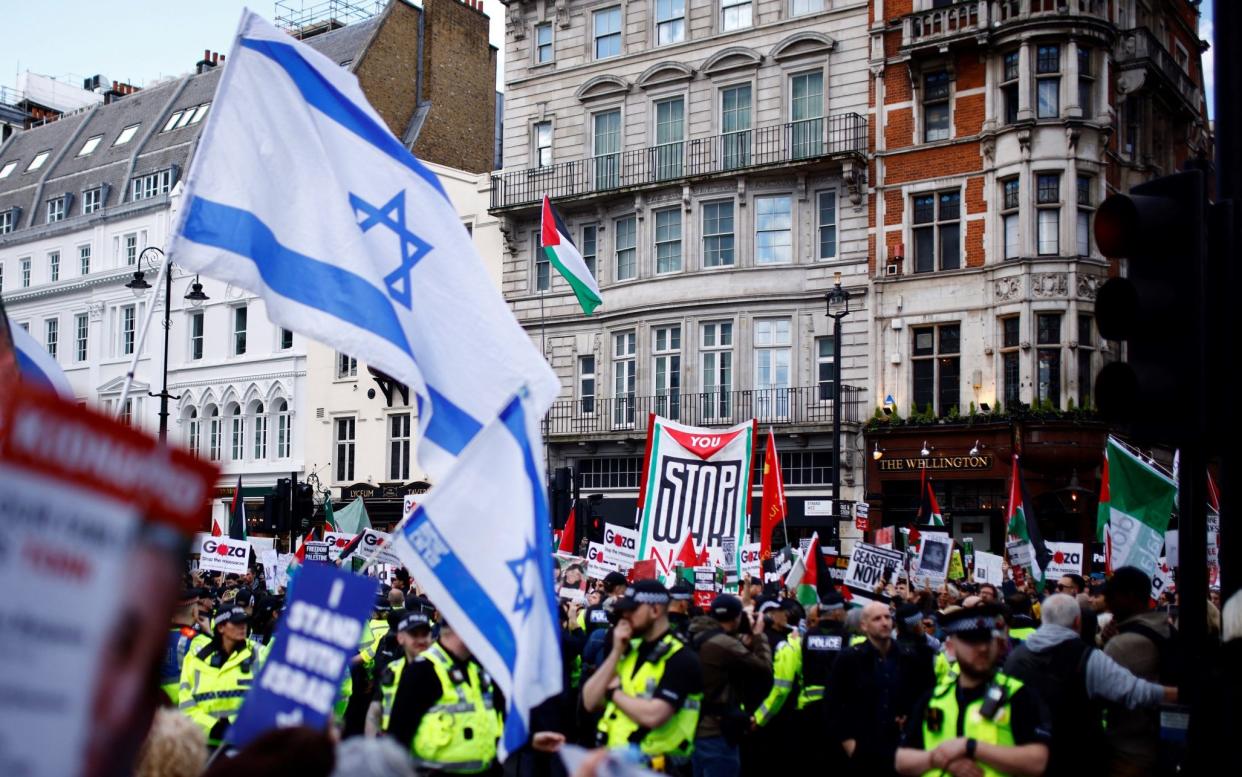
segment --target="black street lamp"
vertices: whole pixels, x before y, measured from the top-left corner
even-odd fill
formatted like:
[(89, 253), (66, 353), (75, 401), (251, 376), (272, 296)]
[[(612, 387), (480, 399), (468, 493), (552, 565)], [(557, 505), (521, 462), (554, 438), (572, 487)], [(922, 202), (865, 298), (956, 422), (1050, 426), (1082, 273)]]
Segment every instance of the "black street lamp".
[[(161, 442), (166, 441), (168, 429), (168, 399), (179, 399), (180, 395), (174, 397), (167, 392), (169, 336), (171, 324), (172, 267), (170, 266), (165, 274), (165, 307), (163, 325), (165, 331), (163, 357), (162, 390), (158, 393), (148, 392), (149, 396), (160, 398), (160, 409), (159, 438)], [(164, 259), (164, 252), (156, 247), (147, 247), (140, 255), (138, 259), (139, 270), (135, 271), (133, 279), (124, 285), (139, 296), (152, 287), (145, 279), (145, 272), (141, 269), (144, 259), (152, 270), (158, 265), (154, 255)], [(203, 287), (196, 275), (190, 291), (184, 297), (195, 309), (210, 298), (203, 291)]]
[(828, 530), (832, 548), (839, 548), (838, 528), (839, 514), (841, 449), (841, 320), (850, 312), (849, 307), (850, 293), (841, 287), (841, 272), (837, 271), (834, 275), (834, 285), (826, 294), (826, 315), (833, 319), (833, 336), (834, 364), (832, 425), (833, 443), (832, 492), (833, 518)]

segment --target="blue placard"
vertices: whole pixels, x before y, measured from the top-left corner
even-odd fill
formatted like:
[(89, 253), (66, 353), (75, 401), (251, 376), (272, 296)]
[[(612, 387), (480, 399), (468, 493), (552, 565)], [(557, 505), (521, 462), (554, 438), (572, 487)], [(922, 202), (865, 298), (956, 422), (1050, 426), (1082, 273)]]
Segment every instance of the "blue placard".
[(358, 650), (361, 631), (373, 605), (377, 590), (376, 581), (328, 565), (312, 564), (301, 569), (269, 654), (262, 666), (236, 720), (229, 729), (226, 738), (229, 744), (241, 747), (271, 728), (294, 726), (325, 728), (332, 717), (340, 686), (349, 668), (349, 660)]

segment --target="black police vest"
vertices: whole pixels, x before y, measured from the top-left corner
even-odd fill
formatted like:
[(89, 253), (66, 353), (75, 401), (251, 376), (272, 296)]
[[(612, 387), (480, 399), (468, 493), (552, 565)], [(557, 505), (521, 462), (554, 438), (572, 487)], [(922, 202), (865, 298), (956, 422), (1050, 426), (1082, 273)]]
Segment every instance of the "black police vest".
[(1103, 768), (1101, 739), (1103, 735), (1101, 707), (1089, 699), (1086, 686), (1087, 663), (1094, 648), (1077, 638), (1064, 641), (1047, 650), (1034, 652), (1024, 643), (1015, 648), (1005, 663), (1004, 673), (1020, 680), (1044, 702), (1054, 723), (1047, 774), (1102, 773)]
[(808, 687), (826, 687), (833, 665), (840, 653), (848, 647), (848, 639), (843, 628), (836, 624), (827, 627), (821, 626), (807, 632), (802, 642), (802, 668), (803, 686)]

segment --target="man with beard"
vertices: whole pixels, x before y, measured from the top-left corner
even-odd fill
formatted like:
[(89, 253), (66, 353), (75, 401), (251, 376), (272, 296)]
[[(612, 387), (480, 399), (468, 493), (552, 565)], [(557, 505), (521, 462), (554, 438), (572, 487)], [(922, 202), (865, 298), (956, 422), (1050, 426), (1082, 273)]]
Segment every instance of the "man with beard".
[(1049, 757), (1050, 728), (1045, 710), (1030, 689), (996, 669), (1001, 647), (998, 625), (999, 609), (989, 604), (955, 611), (946, 615), (941, 624), (957, 658), (959, 673), (942, 680), (929, 697), (915, 707), (906, 724), (903, 745), (897, 750), (895, 762), (899, 774), (916, 775), (938, 771), (943, 774), (1038, 775), (1044, 773)]

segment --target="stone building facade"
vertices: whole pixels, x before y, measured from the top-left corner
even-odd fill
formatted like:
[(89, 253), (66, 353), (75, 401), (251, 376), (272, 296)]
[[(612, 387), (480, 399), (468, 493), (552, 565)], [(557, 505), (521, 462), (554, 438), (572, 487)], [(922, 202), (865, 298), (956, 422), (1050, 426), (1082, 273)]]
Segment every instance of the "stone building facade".
[[(507, 240), (502, 286), (521, 323), (541, 345), (562, 381), (563, 394), (546, 421), (549, 467), (573, 467), (583, 494), (603, 493), (608, 516), (632, 521), (649, 411), (696, 425), (726, 425), (754, 418), (777, 433), (793, 526), (825, 526), (832, 521), (823, 509), (833, 467), (841, 466), (842, 502), (862, 495), (859, 423), (871, 402), (868, 383), (868, 198), (865, 181), (869, 51), (866, 2), (795, 0), (694, 3), (636, 0), (624, 2), (513, 2), (507, 3), (504, 168), (492, 177), (492, 206)], [(599, 280), (604, 304), (588, 318), (537, 249), (541, 198), (549, 195)], [(824, 297), (837, 276), (852, 296), (841, 343), (834, 343)], [(833, 412), (846, 422), (841, 451), (834, 451), (830, 432)], [(833, 397), (833, 376), (839, 368), (844, 386), (841, 397)]]

